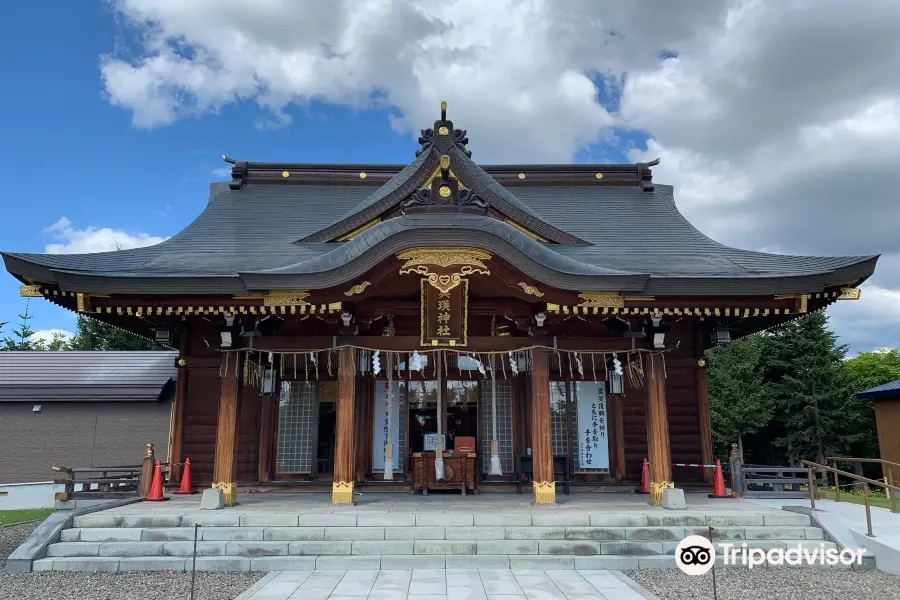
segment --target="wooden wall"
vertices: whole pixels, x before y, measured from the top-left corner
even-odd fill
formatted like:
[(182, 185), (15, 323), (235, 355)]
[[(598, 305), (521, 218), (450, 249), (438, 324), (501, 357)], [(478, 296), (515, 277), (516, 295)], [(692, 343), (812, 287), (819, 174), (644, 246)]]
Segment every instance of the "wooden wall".
[[(192, 322), (189, 333), (191, 350), (186, 375), (186, 399), (183, 420), (184, 433), (182, 455), (192, 459), (194, 483), (200, 486), (211, 484), (212, 480), (220, 382), (219, 377), (220, 353), (207, 347), (202, 338), (213, 340), (218, 334), (207, 322)], [(684, 319), (673, 325), (667, 337), (667, 343), (680, 342), (679, 348), (666, 354), (666, 389), (672, 461), (679, 463), (701, 463), (700, 417), (697, 404), (697, 356), (702, 354), (694, 327), (700, 325), (691, 319)], [(622, 479), (627, 482), (640, 482), (642, 459), (647, 456), (646, 387), (632, 387), (626, 379), (625, 395), (621, 399), (624, 440), (625, 473)], [(259, 453), (261, 410), (262, 401), (256, 388), (244, 386), (242, 399), (239, 436), (238, 482), (242, 484), (255, 483), (259, 478)], [(358, 481), (370, 469), (371, 419), (371, 379), (362, 376), (357, 397), (358, 424), (356, 441), (356, 472)], [(530, 392), (526, 379), (515, 389), (517, 421), (515, 429), (516, 453), (522, 453), (530, 444), (530, 424), (529, 420)], [(675, 467), (673, 471), (675, 483), (702, 480), (702, 470)], [(896, 402), (898, 416), (892, 417), (900, 421), (900, 402)], [(610, 456), (614, 462), (615, 449)]]
[[(900, 464), (900, 397), (896, 398), (875, 401), (875, 407), (876, 423), (879, 441), (880, 455), (881, 459)], [(897, 478), (900, 473), (900, 468), (894, 467), (894, 485), (898, 484)]]

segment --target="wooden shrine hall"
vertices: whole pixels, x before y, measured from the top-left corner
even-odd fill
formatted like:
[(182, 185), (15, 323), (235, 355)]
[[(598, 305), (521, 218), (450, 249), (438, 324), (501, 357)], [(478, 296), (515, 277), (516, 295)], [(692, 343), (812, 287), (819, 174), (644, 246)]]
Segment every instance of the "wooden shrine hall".
[(652, 181), (652, 163), (601, 165), (480, 165), (473, 162), (466, 131), (455, 127), (442, 103), (440, 118), (418, 138), (420, 148), (409, 165), (256, 163), (230, 159), (233, 181), (211, 184), (207, 208), (179, 234), (151, 247), (92, 254), (2, 254), (8, 271), (22, 281), (21, 295), (36, 297), (180, 350), (169, 459), (174, 464), (190, 456), (195, 483), (223, 489), (228, 504), (236, 502), (238, 489), (307, 488), (331, 490), (334, 503), (352, 503), (355, 488), (470, 493), (531, 488), (536, 504), (555, 503), (558, 483), (568, 491), (630, 490), (639, 485), (644, 456), (650, 460), (651, 503), (660, 503), (663, 488), (711, 480), (711, 472), (671, 465), (713, 461), (704, 350), (778, 325), (839, 300), (859, 298), (857, 286), (872, 274), (878, 257), (784, 256), (731, 248), (700, 234), (676, 209), (672, 187)]

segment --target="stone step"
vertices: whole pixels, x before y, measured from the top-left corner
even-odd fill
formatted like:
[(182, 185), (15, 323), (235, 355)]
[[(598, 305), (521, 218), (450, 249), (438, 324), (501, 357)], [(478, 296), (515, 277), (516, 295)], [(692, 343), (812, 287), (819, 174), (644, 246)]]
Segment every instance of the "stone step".
[[(541, 541), (556, 540), (605, 542), (626, 541), (676, 542), (688, 535), (709, 536), (710, 530), (706, 527), (687, 526), (653, 527), (616, 527), (468, 526), (399, 527), (354, 526), (350, 527), (200, 527), (197, 532), (198, 540), (205, 542), (285, 542), (322, 541), (331, 542), (440, 540), (453, 541)], [(60, 541), (65, 543), (76, 542), (110, 543), (121, 542), (192, 542), (195, 532), (193, 527), (76, 527), (62, 531)], [(822, 530), (815, 527), (787, 525), (766, 526), (735, 526), (713, 527), (712, 540), (823, 540)]]
[(808, 515), (787, 512), (718, 514), (710, 515), (691, 513), (630, 514), (565, 512), (529, 513), (480, 513), (450, 512), (386, 513), (338, 510), (333, 512), (238, 514), (207, 514), (198, 512), (184, 515), (124, 515), (96, 513), (74, 517), (74, 528), (166, 528), (193, 527), (195, 523), (205, 527), (250, 527), (254, 528), (295, 527), (327, 528), (332, 527), (392, 527), (396, 528), (445, 527), (648, 527), (742, 527), (787, 526), (809, 527), (811, 523)]
[[(449, 569), (534, 569), (545, 570), (568, 569), (597, 570), (602, 569), (675, 568), (674, 556), (663, 555), (643, 556), (596, 555), (590, 556), (564, 555), (504, 555), (474, 554), (462, 555), (448, 554), (444, 555), (329, 555), (307, 556), (201, 556), (196, 558), (196, 569), (202, 571), (279, 571), (338, 570)], [(147, 571), (151, 570), (190, 571), (195, 559), (175, 556), (125, 557), (53, 557), (36, 560), (32, 568), (36, 571)], [(848, 568), (840, 566), (830, 567), (824, 564), (824, 568)], [(716, 562), (721, 565), (721, 556)]]
[[(239, 557), (251, 559), (269, 557), (314, 556), (342, 556), (363, 557), (387, 555), (392, 556), (497, 556), (622, 556), (633, 557), (673, 555), (679, 541), (638, 541), (552, 540), (391, 540), (369, 541), (199, 541), (196, 545), (197, 556), (205, 558), (220, 557)], [(142, 558), (191, 557), (195, 547), (194, 541), (152, 541), (92, 542), (79, 541), (52, 543), (47, 550), (47, 558)], [(736, 547), (760, 548), (765, 550), (798, 546), (811, 549), (835, 547), (834, 543), (796, 538), (733, 541)]]

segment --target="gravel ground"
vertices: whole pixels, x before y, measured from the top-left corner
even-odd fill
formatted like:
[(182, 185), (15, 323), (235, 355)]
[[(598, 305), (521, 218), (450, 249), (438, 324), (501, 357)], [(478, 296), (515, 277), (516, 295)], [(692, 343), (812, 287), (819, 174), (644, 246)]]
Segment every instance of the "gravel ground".
[[(52, 572), (24, 573), (10, 573), (5, 570), (6, 557), (25, 540), (38, 523), (30, 523), (0, 528), (0, 600), (43, 600), (47, 598), (89, 600), (166, 600), (189, 597), (191, 574), (167, 572), (118, 573)], [(232, 600), (264, 575), (263, 573), (211, 573), (197, 572), (194, 596), (196, 600)]]
[[(752, 569), (732, 568), (716, 569), (716, 580), (718, 597), (730, 600), (769, 600), (775, 598), (782, 600), (838, 599), (843, 600), (900, 600), (900, 578), (877, 571), (860, 572), (850, 570), (776, 567)], [(713, 600), (711, 573), (701, 576), (689, 576), (676, 569), (626, 570), (627, 575), (655, 594), (662, 600)]]

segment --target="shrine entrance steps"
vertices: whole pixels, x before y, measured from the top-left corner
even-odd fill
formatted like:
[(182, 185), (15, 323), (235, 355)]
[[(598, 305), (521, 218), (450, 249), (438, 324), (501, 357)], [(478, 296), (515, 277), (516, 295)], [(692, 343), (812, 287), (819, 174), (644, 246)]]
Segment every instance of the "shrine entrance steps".
[(765, 549), (793, 546), (834, 547), (805, 515), (759, 506), (740, 500), (712, 500), (700, 495), (688, 495), (688, 511), (671, 511), (646, 505), (647, 497), (633, 494), (583, 494), (561, 497), (558, 507), (532, 507), (528, 495), (488, 494), (466, 497), (439, 495), (398, 497), (392, 494), (362, 494), (356, 506), (332, 507), (327, 497), (306, 494), (270, 493), (242, 495), (238, 506), (216, 511), (200, 511), (198, 497), (177, 497), (168, 502), (134, 504), (76, 517), (72, 528), (63, 530), (59, 541), (48, 546), (47, 557), (34, 561), (33, 570), (137, 571), (146, 570), (191, 570), (195, 525), (198, 539), (196, 569), (210, 571), (368, 569), (601, 569), (674, 568), (674, 550), (686, 535), (712, 535), (713, 539)]

